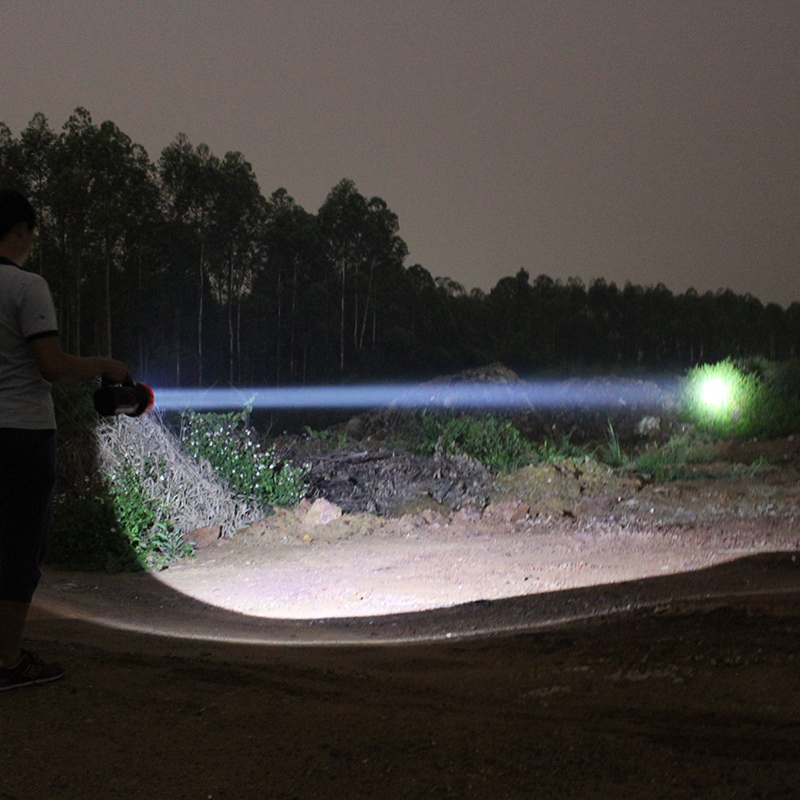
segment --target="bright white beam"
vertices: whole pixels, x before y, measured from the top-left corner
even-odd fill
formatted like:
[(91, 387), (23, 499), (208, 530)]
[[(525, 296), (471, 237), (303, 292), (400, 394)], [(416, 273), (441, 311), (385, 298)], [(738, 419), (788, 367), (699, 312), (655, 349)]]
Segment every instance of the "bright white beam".
[(218, 410), (250, 407), (262, 409), (365, 409), (378, 407), (495, 410), (573, 408), (587, 409), (661, 406), (674, 391), (677, 384), (675, 380), (655, 382), (602, 379), (592, 380), (533, 381), (513, 383), (390, 384), (355, 386), (328, 386), (275, 388), (265, 387), (191, 389), (175, 388), (154, 389), (156, 407), (162, 411), (179, 410)]

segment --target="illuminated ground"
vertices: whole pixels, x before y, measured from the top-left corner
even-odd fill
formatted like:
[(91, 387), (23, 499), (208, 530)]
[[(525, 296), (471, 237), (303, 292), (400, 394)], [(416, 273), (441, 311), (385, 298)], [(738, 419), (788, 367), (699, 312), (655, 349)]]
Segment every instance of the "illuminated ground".
[[(327, 797), (407, 799), (429, 797), (598, 800), (616, 796), (636, 800), (735, 800), (794, 797), (800, 781), (800, 638), (800, 562), (795, 552), (745, 557), (719, 566), (631, 583), (576, 589), (404, 615), (318, 621), (269, 620), (217, 610), (173, 593), (145, 576), (136, 584), (97, 583), (84, 576), (67, 586), (50, 573), (44, 598), (69, 597), (65, 615), (51, 615), (39, 604), (27, 629), (31, 646), (69, 668), (63, 682), (2, 694), (0, 797), (20, 799), (36, 795), (61, 800), (104, 800), (108, 798), (314, 798)], [(163, 632), (161, 637), (87, 622), (82, 610)]]
[(800, 778), (800, 566), (797, 459), (782, 466), (730, 477), (643, 488), (608, 511), (608, 483), (592, 495), (599, 503), (569, 506), (566, 516), (550, 506), (573, 496), (569, 477), (542, 474), (543, 486), (559, 486), (530, 519), (519, 524), (409, 519), (382, 524), (359, 516), (312, 528), (290, 515), (272, 517), (268, 527), (241, 535), (162, 575), (105, 576), (48, 570), (27, 631), (29, 646), (68, 667), (64, 681), (0, 695), (0, 798), (62, 800), (239, 798), (428, 798), (574, 800), (745, 800), (796, 797)]
[[(280, 514), (253, 528), (198, 552), (197, 556), (156, 574), (101, 575), (47, 570), (38, 599), (47, 608), (131, 629), (236, 641), (319, 641), (399, 640), (532, 629), (558, 621), (592, 616), (739, 591), (747, 586), (711, 587), (702, 570), (753, 556), (797, 551), (797, 520), (772, 516), (722, 520), (712, 524), (700, 519), (669, 522), (652, 507), (629, 519), (544, 517), (518, 521), (445, 519), (434, 516), (382, 521), (369, 515), (345, 516), (326, 525), (304, 526), (290, 511)], [(721, 486), (729, 497), (731, 484)], [(681, 519), (690, 513), (682, 506)]]
[[(800, 481), (797, 441), (791, 438), (772, 442), (738, 444), (723, 451), (724, 461), (703, 467), (705, 475), (673, 483), (640, 485), (635, 476), (596, 465), (555, 464), (529, 467), (503, 479), (497, 507), (478, 516), (437, 508), (417, 509), (398, 519), (364, 514), (344, 515), (323, 525), (293, 511), (281, 511), (230, 538), (221, 539), (159, 574), (109, 576), (48, 572), (40, 591), (41, 600), (123, 625), (176, 632), (188, 603), (198, 620), (234, 611), (236, 624), (219, 622), (215, 637), (241, 638), (244, 614), (248, 619), (248, 641), (270, 621), (347, 620), (348, 641), (359, 635), (354, 621), (399, 616), (449, 608), (449, 625), (463, 631), (488, 629), (476, 604), (518, 597), (551, 598), (564, 591), (681, 574), (757, 554), (796, 551), (800, 537)], [(397, 636), (408, 636), (419, 624), (394, 624)], [(301, 627), (304, 637), (330, 634), (307, 624)], [(454, 616), (467, 614), (470, 620), (457, 625)], [(543, 611), (527, 624), (540, 624)]]

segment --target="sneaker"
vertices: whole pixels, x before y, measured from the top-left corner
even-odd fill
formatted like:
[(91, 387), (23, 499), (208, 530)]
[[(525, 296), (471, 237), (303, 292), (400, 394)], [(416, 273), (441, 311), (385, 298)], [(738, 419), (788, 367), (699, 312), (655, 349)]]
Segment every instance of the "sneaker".
[(63, 668), (57, 664), (47, 664), (37, 655), (29, 651), (20, 649), (21, 656), (19, 662), (13, 667), (0, 667), (0, 691), (23, 687), (25, 686), (59, 680), (64, 674)]

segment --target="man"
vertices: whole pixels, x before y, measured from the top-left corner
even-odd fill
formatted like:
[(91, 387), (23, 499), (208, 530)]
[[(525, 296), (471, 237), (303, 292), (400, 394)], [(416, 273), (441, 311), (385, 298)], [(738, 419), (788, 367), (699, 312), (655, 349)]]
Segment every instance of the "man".
[(38, 656), (20, 647), (23, 629), (32, 597), (41, 575), (40, 567), (49, 533), (55, 477), (56, 426), (50, 387), (51, 382), (89, 380), (99, 375), (114, 383), (130, 383), (129, 371), (124, 363), (101, 357), (79, 358), (62, 352), (58, 336), (55, 311), (48, 285), (42, 277), (22, 269), (33, 247), (37, 214), (24, 196), (13, 190), (0, 190), (0, 691), (55, 680), (64, 675), (60, 665), (44, 663)]

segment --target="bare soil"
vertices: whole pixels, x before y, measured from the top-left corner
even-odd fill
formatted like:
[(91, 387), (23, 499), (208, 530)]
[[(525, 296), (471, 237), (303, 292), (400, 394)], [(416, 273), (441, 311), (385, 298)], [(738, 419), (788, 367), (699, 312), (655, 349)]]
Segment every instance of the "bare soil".
[(718, 460), (692, 479), (658, 485), (639, 475), (575, 461), (526, 468), (493, 484), (487, 507), (465, 503), (457, 510), (424, 492), (391, 517), (316, 507), (283, 512), (198, 550), (197, 556), (156, 575), (111, 576), (47, 570), (28, 630), (31, 646), (69, 668), (62, 682), (0, 695), (0, 800), (39, 798), (422, 798), (795, 798), (800, 784), (800, 497), (798, 442), (788, 439), (721, 446)]

